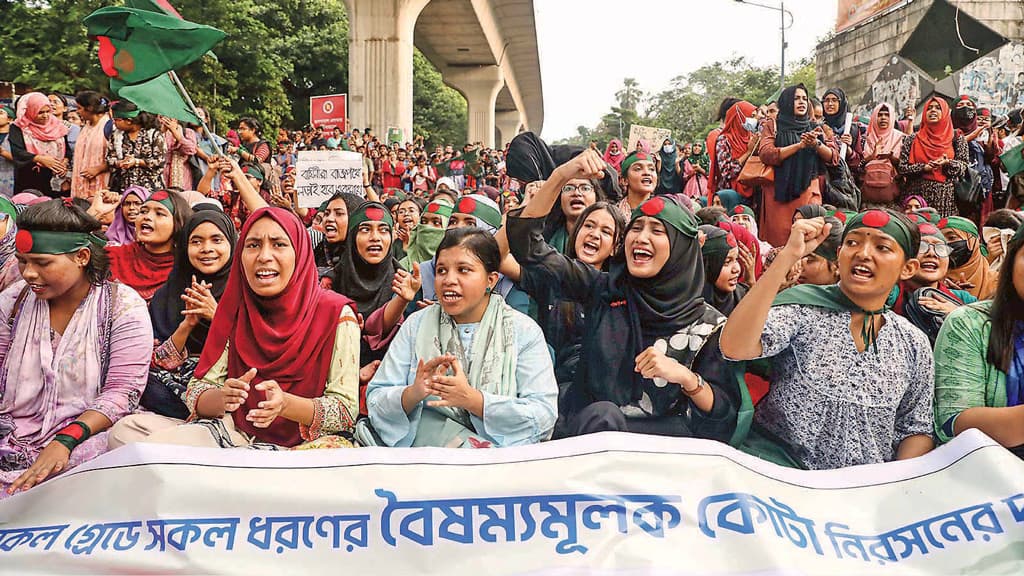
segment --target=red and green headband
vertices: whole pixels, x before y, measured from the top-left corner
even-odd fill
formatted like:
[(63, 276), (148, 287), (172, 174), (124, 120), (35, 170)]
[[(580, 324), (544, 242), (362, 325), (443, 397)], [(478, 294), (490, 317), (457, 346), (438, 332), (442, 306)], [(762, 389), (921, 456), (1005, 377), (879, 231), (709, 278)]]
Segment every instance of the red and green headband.
[(501, 215), (500, 211), (480, 200), (471, 196), (462, 196), (453, 210), (453, 213), (469, 215), (473, 216), (482, 221), (489, 226), (495, 228), (500, 228), (502, 223)]
[(377, 202), (365, 202), (356, 209), (349, 217), (349, 221), (348, 228), (350, 232), (355, 229), (361, 224), (367, 222), (384, 222), (390, 227), (394, 227), (394, 222), (390, 212), (384, 205)]
[(437, 214), (446, 219), (450, 217), (453, 211), (453, 207), (446, 203), (435, 201), (428, 203), (424, 213)]
[(156, 190), (145, 202), (156, 202), (162, 205), (173, 215), (175, 212), (175, 206), (170, 196), (170, 192), (166, 190)]
[(625, 177), (630, 167), (635, 163), (639, 161), (648, 161), (653, 162), (653, 157), (647, 153), (641, 152), (633, 152), (624, 159), (620, 167), (620, 172), (621, 176)]
[(927, 222), (918, 223), (918, 228), (922, 238), (929, 237), (935, 238), (945, 243), (946, 239), (939, 228), (932, 224)]
[(848, 220), (844, 230), (843, 240), (851, 231), (862, 228), (870, 228), (878, 230), (892, 237), (899, 245), (907, 258), (916, 258), (918, 254), (918, 246), (913, 246), (911, 241), (912, 232), (904, 221), (882, 210), (873, 209), (859, 213)]
[(695, 217), (680, 205), (672, 201), (667, 201), (663, 196), (656, 196), (647, 200), (634, 210), (631, 215), (630, 223), (641, 217), (647, 216), (656, 218), (671, 226), (683, 234), (696, 239), (698, 226)]
[(959, 230), (978, 238), (980, 237), (978, 229), (974, 222), (965, 218), (957, 216), (951, 216), (946, 218), (942, 218), (936, 225), (939, 229), (954, 229)]
[(732, 215), (744, 215), (748, 216), (753, 219), (757, 218), (756, 217), (752, 209), (748, 206), (742, 204), (738, 204), (733, 210)]
[(101, 248), (106, 245), (106, 241), (89, 233), (77, 232), (37, 231), (22, 229), (17, 232), (15, 239), (15, 246), (17, 251), (24, 254), (46, 254), (55, 255), (72, 253), (84, 248), (90, 248), (94, 246)]
[(721, 253), (727, 253), (737, 246), (737, 241), (733, 233), (720, 228), (722, 234), (716, 233), (708, 235), (702, 248), (702, 253), (706, 255)]

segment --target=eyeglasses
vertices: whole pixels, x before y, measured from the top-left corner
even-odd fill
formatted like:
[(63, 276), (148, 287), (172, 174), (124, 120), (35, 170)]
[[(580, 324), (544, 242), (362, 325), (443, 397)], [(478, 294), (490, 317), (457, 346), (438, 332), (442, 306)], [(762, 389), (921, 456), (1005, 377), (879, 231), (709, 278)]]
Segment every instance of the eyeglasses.
[(578, 191), (582, 193), (590, 193), (594, 191), (594, 186), (590, 184), (579, 184), (581, 185), (565, 184), (561, 189), (561, 193), (572, 193)]
[(397, 216), (403, 216), (407, 215), (414, 216), (419, 214), (419, 210), (412, 208), (401, 208), (397, 210)]
[(946, 243), (931, 243), (922, 241), (919, 246), (919, 256), (925, 256), (930, 251), (940, 258), (948, 258), (952, 250)]

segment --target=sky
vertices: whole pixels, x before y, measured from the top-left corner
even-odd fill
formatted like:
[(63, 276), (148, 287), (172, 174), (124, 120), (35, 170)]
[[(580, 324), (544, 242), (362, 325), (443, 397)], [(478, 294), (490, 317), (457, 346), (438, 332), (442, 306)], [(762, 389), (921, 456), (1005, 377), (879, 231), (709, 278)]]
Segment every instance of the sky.
[[(624, 78), (633, 77), (645, 92), (659, 92), (669, 87), (672, 78), (689, 73), (705, 64), (739, 55), (745, 56), (756, 65), (779, 65), (779, 15), (777, 11), (725, 0), (534, 0), (545, 109), (542, 137), (550, 141), (575, 135), (578, 125), (593, 127), (615, 102), (614, 93), (620, 89)], [(785, 6), (794, 16), (793, 26), (786, 31), (788, 64), (813, 54), (816, 43), (834, 28), (838, 0), (786, 0)], [(760, 0), (761, 4), (778, 5), (778, 0)]]

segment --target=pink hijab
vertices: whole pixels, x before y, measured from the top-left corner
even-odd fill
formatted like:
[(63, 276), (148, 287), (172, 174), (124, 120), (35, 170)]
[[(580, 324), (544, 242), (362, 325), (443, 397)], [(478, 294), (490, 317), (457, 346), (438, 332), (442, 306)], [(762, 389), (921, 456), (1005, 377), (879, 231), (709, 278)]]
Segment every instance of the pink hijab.
[[(50, 106), (50, 101), (44, 94), (37, 92), (31, 92), (21, 97), (18, 103), (18, 114), (14, 124), (19, 127), (26, 136), (25, 143), (27, 151), (33, 154), (45, 153), (36, 146), (36, 142), (50, 142), (62, 139), (68, 132), (67, 126), (58, 118), (51, 114), (45, 124), (38, 124), (34, 120), (42, 108)], [(63, 153), (63, 141), (60, 146)]]
[[(895, 114), (892, 106), (887, 103), (879, 103), (872, 112), (866, 138), (866, 152), (872, 153), (878, 145), (881, 145), (883, 152), (891, 152), (897, 155), (899, 154), (905, 134), (894, 128), (895, 122)], [(890, 119), (889, 128), (884, 130), (879, 127), (878, 122), (878, 117), (879, 111), (884, 107), (889, 111)]]

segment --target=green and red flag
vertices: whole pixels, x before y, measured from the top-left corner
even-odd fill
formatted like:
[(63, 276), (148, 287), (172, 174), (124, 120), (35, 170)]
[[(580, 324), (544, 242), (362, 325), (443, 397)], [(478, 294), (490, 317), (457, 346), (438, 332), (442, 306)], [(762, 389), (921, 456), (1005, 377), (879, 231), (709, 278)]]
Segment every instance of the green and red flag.
[(89, 35), (98, 39), (100, 64), (104, 72), (109, 76), (127, 84), (138, 84), (157, 77), (198, 60), (224, 37), (225, 33), (215, 28), (186, 21), (177, 16), (141, 9), (118, 7), (105, 7), (94, 12), (84, 19)]
[(110, 79), (111, 92), (119, 98), (131, 101), (142, 111), (164, 116), (195, 125), (201, 125), (200, 120), (186, 103), (167, 73), (153, 79), (137, 84), (126, 84), (114, 78)]
[(483, 171), (483, 167), (479, 155), (479, 149), (475, 148), (446, 162), (439, 163), (433, 165), (441, 176), (449, 176), (453, 173), (452, 164), (460, 162), (464, 164), (463, 174), (469, 176), (478, 177), (482, 175)]
[(182, 19), (184, 19), (171, 4), (166, 0), (125, 0), (125, 7), (153, 12), (162, 13)]

